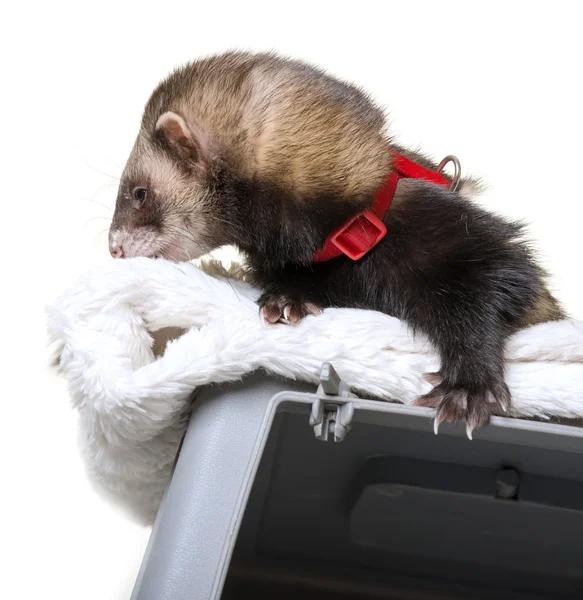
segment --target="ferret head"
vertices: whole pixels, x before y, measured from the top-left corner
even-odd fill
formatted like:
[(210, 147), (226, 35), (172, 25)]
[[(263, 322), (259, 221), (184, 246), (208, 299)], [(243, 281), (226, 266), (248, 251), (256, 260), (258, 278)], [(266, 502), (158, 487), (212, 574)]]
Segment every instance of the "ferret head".
[(204, 130), (174, 112), (165, 112), (154, 121), (155, 126), (151, 127), (144, 121), (121, 178), (114, 214), (109, 234), (110, 253), (113, 257), (158, 256), (178, 260), (188, 260), (196, 258), (218, 246), (217, 234), (209, 229), (209, 217), (212, 213), (214, 201), (208, 184), (209, 146)]

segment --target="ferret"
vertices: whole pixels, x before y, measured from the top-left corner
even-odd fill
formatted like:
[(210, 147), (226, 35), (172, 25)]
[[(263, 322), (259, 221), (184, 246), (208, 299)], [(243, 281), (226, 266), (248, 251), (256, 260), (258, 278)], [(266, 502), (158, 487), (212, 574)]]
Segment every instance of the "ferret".
[(320, 263), (311, 260), (333, 231), (372, 205), (377, 191), (392, 173), (391, 151), (395, 150), (432, 170), (437, 166), (422, 154), (396, 146), (387, 131), (385, 114), (363, 91), (305, 63), (268, 53), (230, 52), (198, 60), (174, 71), (156, 87), (144, 109), (140, 130), (122, 175), (109, 237), (112, 257), (147, 256), (189, 261), (224, 245), (235, 245), (246, 255), (254, 282), (263, 290), (258, 303), (264, 318), (273, 325), (284, 318), (292, 324), (327, 307), (354, 307), (377, 310), (404, 320), (415, 331), (424, 332), (439, 353), (440, 372), (425, 375), (434, 388), (415, 403), (436, 409), (436, 423), (466, 419), (468, 433), (488, 422), (491, 414), (507, 412), (511, 399), (504, 377), (503, 352), (506, 338), (519, 328), (564, 317), (564, 312), (546, 286), (546, 277), (523, 237), (523, 226), (481, 209), (465, 193), (475, 182), (464, 178), (458, 191), (418, 179), (400, 179), (385, 218), (386, 236), (358, 261), (343, 255)]

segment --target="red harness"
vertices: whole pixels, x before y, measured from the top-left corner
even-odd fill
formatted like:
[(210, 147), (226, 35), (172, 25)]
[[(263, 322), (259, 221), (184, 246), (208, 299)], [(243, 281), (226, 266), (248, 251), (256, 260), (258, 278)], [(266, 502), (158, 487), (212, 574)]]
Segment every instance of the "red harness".
[(448, 187), (452, 184), (441, 173), (441, 167), (438, 172), (426, 168), (396, 152), (393, 152), (392, 171), (389, 177), (376, 194), (372, 207), (356, 215), (330, 235), (326, 240), (323, 247), (313, 255), (312, 261), (317, 262), (327, 261), (343, 254), (356, 261), (360, 259), (376, 245), (387, 233), (386, 227), (383, 221), (394, 195), (398, 182), (402, 178), (420, 179)]

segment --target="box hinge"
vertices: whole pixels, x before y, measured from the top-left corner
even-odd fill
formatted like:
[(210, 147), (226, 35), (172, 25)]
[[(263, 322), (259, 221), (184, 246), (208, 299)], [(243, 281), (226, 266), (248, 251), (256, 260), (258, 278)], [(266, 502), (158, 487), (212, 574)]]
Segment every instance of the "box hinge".
[(354, 411), (353, 403), (346, 399), (351, 398), (356, 398), (346, 383), (342, 381), (338, 374), (330, 363), (323, 363), (320, 375), (320, 384), (317, 391), (319, 397), (313, 403), (310, 418), (310, 424), (313, 428), (316, 438), (322, 441), (332, 439), (336, 442), (342, 442), (350, 429)]

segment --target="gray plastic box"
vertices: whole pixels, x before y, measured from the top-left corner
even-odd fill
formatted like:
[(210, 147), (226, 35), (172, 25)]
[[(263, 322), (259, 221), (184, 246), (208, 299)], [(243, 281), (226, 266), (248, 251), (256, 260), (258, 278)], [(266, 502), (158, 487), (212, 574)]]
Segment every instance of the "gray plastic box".
[(156, 520), (132, 598), (136, 600), (206, 600), (239, 598), (251, 594), (256, 598), (358, 598), (423, 598), (570, 599), (583, 597), (583, 429), (575, 426), (496, 417), (468, 441), (464, 424), (443, 426), (435, 437), (429, 410), (355, 398), (336, 379), (333, 371), (326, 367), (321, 388), (255, 374), (238, 384), (201, 388), (168, 488)]

